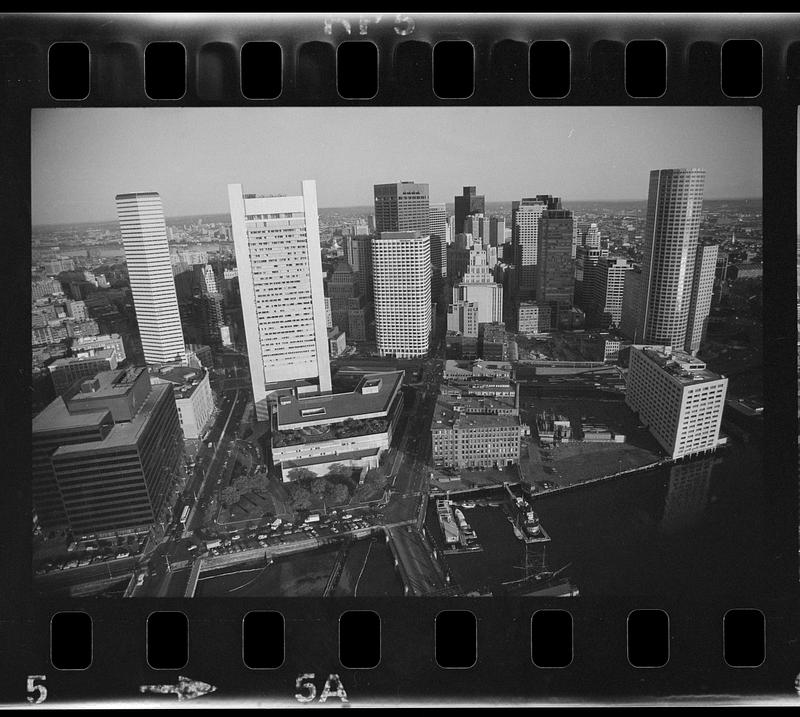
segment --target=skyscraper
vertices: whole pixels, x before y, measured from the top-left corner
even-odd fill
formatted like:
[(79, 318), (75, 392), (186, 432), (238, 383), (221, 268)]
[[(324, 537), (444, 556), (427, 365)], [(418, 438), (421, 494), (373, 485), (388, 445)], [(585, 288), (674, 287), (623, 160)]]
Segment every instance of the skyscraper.
[(185, 360), (184, 340), (166, 232), (162, 203), (158, 192), (136, 192), (116, 195), (116, 206), (145, 363), (157, 364)]
[(438, 270), (439, 277), (447, 276), (447, 218), (446, 209), (444, 204), (435, 204), (429, 206), (429, 227), (431, 246), (431, 261), (435, 272)]
[(380, 355), (407, 358), (423, 356), (427, 353), (431, 328), (431, 270), (429, 237), (418, 232), (383, 232), (373, 240), (374, 304), (377, 347)]
[(514, 258), (517, 274), (519, 298), (531, 298), (535, 297), (536, 269), (539, 247), (539, 225), (541, 217), (546, 209), (561, 209), (560, 199), (545, 195), (538, 195), (534, 198), (526, 198), (512, 203), (512, 239)]
[(429, 193), (428, 184), (403, 181), (398, 183), (382, 184), (374, 185), (374, 197), (376, 232), (401, 232), (416, 231), (427, 236), (429, 232)]
[(369, 301), (373, 295), (372, 272), (372, 254), (371, 245), (372, 237), (367, 235), (346, 236), (345, 243), (345, 258), (356, 276), (361, 294)]
[(698, 247), (696, 254), (692, 292), (685, 346), (685, 350), (695, 355), (699, 349), (706, 332), (713, 291), (717, 260), (718, 245), (704, 245)]
[(489, 245), (493, 247), (498, 247), (505, 243), (505, 217), (499, 216), (494, 216), (490, 218), (489, 239)]
[(473, 249), (470, 253), (469, 264), (461, 282), (453, 287), (452, 303), (456, 305), (460, 303), (474, 303), (478, 306), (477, 320), (480, 323), (502, 322), (503, 290), (502, 284), (494, 282), (494, 275), (491, 268), (487, 265), (486, 254), (485, 250)]
[(348, 341), (350, 337), (349, 316), (350, 299), (359, 296), (359, 289), (357, 279), (348, 263), (341, 260), (336, 266), (328, 281), (328, 293), (330, 300), (332, 323), (347, 334)]
[(476, 186), (464, 186), (462, 195), (454, 197), (454, 234), (465, 233), (464, 224), (467, 216), (473, 214), (483, 214), (485, 209), (485, 199), (483, 195), (476, 195)]
[(244, 323), (257, 416), (260, 420), (268, 416), (267, 397), (275, 391), (310, 381), (318, 384), (320, 392), (330, 392), (331, 384), (317, 206), (316, 183), (312, 180), (304, 180), (300, 196), (262, 196), (243, 193), (241, 184), (228, 184), (228, 191)]
[(557, 207), (544, 209), (539, 221), (537, 262), (535, 275), (536, 297), (537, 303), (551, 305), (551, 324), (557, 328), (565, 312), (572, 307), (574, 295), (574, 270), (572, 262), (572, 254), (575, 235), (575, 224), (572, 212), (561, 208), (560, 201), (556, 200)]
[[(637, 329), (641, 342), (691, 349), (691, 340), (687, 341), (687, 333), (690, 321), (700, 221), (702, 210), (705, 169), (664, 169), (651, 171), (650, 178), (642, 267), (642, 288), (638, 311)], [(694, 324), (702, 323), (706, 318), (697, 314)]]

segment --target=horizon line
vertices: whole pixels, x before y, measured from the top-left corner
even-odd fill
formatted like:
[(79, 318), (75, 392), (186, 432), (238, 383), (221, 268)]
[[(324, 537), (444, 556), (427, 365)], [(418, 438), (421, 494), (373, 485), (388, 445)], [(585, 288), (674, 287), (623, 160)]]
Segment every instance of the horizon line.
[[(44, 228), (54, 226), (64, 226), (82, 224), (105, 224), (118, 222), (118, 216), (111, 219), (97, 219), (69, 222), (31, 223), (31, 228)], [(627, 198), (625, 199), (571, 199), (566, 201), (573, 203), (599, 203), (648, 202), (647, 198), (641, 198), (635, 199)], [(746, 201), (754, 200), (763, 201), (763, 196), (743, 196), (741, 197), (706, 197), (703, 201)], [(229, 214), (229, 212), (200, 212), (192, 214), (183, 214), (165, 215), (165, 219), (185, 217), (200, 217), (204, 214), (215, 216), (222, 214)], [(318, 211), (324, 210), (357, 208), (373, 206), (369, 204), (351, 204), (345, 205), (319, 207)], [(518, 200), (491, 200), (491, 204), (510, 202)], [(448, 204), (453, 202), (444, 202)]]

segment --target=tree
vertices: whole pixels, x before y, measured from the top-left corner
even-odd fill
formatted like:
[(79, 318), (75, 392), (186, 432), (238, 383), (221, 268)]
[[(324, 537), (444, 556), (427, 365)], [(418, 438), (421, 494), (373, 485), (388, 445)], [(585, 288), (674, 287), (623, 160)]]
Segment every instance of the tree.
[(329, 467), (328, 472), (328, 476), (336, 476), (349, 477), (351, 472), (351, 468), (343, 464), (339, 463), (334, 463)]
[(346, 503), (350, 497), (350, 493), (346, 485), (342, 483), (337, 483), (333, 488), (331, 498), (331, 504), (340, 505)]
[(325, 493), (328, 487), (328, 483), (325, 479), (320, 477), (321, 478), (317, 478), (311, 482), (310, 487), (311, 492), (318, 495), (321, 495)]
[(308, 469), (301, 467), (297, 467), (290, 470), (287, 475), (291, 481), (303, 480), (309, 478), (313, 478), (317, 475)]
[(310, 491), (298, 485), (291, 491), (291, 496), (293, 504), (296, 509), (306, 509), (310, 508), (312, 504)]
[(238, 502), (240, 496), (238, 491), (235, 486), (228, 486), (222, 490), (221, 495), (221, 499), (224, 503), (228, 505), (232, 505)]

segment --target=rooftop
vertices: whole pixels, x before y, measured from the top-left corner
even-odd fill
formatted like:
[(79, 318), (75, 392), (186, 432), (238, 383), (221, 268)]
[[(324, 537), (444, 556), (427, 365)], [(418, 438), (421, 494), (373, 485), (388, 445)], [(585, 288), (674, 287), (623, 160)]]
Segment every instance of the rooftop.
[(57, 456), (75, 453), (79, 453), (89, 450), (97, 450), (135, 445), (139, 435), (147, 423), (161, 397), (170, 389), (167, 385), (153, 385), (150, 392), (131, 421), (115, 423), (112, 429), (103, 441), (62, 446), (52, 455)]
[(364, 375), (352, 392), (335, 394), (304, 396), (289, 395), (279, 398), (277, 409), (277, 429), (305, 427), (343, 421), (352, 417), (381, 417), (387, 415), (394, 399), (402, 384), (403, 370)]
[(174, 367), (166, 369), (151, 368), (150, 373), (153, 383), (170, 382), (173, 386), (176, 400), (182, 398), (190, 398), (205, 377), (207, 373), (206, 369), (201, 367), (197, 368), (193, 367)]
[(708, 369), (703, 361), (683, 351), (673, 350), (668, 347), (659, 348), (645, 347), (634, 347), (640, 349), (644, 355), (657, 365), (674, 379), (684, 385), (719, 380), (724, 377)]
[(440, 396), (437, 401), (432, 419), (431, 430), (451, 428), (465, 429), (483, 427), (492, 428), (520, 426), (519, 417), (507, 415), (466, 414), (456, 409), (460, 399), (450, 399)]
[(33, 434), (54, 431), (63, 431), (100, 425), (110, 414), (109, 409), (102, 409), (98, 411), (70, 414), (62, 397), (58, 397), (32, 419), (32, 430)]
[(114, 349), (98, 349), (91, 355), (77, 356), (60, 358), (49, 364), (48, 368), (52, 371), (64, 366), (85, 363), (89, 361), (105, 359), (110, 359), (114, 357), (115, 353)]

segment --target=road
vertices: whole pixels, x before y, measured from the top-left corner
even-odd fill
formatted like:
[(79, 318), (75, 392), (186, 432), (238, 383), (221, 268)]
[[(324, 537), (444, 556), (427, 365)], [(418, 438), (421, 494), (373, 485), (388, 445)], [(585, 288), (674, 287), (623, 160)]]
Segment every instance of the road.
[[(220, 405), (220, 411), (214, 425), (200, 450), (197, 458), (194, 472), (175, 508), (173, 523), (168, 527), (168, 538), (154, 549), (147, 559), (150, 575), (141, 586), (134, 591), (134, 596), (157, 596), (165, 593), (168, 577), (173, 568), (173, 564), (192, 559), (192, 553), (189, 549), (195, 542), (186, 536), (202, 525), (203, 510), (194, 508), (206, 506), (219, 486), (223, 473), (227, 468), (228, 448), (235, 443), (238, 430), (249, 396), (247, 392), (236, 390), (233, 395), (226, 395)], [(187, 524), (185, 533), (179, 522), (182, 507), (188, 503), (193, 505)], [(213, 447), (209, 449), (208, 442), (213, 442)]]

